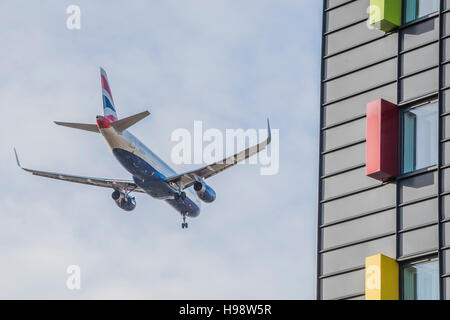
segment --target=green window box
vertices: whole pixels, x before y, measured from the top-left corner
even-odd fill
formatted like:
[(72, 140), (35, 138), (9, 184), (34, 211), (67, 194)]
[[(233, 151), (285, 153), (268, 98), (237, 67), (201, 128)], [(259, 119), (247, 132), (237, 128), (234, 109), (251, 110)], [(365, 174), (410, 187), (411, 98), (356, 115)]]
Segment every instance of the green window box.
[(370, 15), (369, 20), (370, 24), (376, 28), (386, 33), (391, 31), (395, 29), (401, 25), (402, 19), (402, 0), (370, 0)]

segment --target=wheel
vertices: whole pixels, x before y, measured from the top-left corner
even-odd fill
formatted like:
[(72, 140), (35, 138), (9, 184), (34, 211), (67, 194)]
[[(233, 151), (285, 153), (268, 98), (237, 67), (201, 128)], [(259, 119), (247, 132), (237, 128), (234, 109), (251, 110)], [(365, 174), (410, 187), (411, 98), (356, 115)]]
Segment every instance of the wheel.
[(188, 228), (188, 223), (185, 223), (185, 228)]
[(185, 200), (186, 198), (186, 194), (183, 190), (183, 193), (182, 191), (180, 196), (182, 200)]
[(182, 229), (186, 228), (185, 227), (185, 223), (180, 224), (182, 225)]
[(177, 201), (180, 199), (180, 195), (177, 193), (175, 193), (174, 196), (174, 200)]

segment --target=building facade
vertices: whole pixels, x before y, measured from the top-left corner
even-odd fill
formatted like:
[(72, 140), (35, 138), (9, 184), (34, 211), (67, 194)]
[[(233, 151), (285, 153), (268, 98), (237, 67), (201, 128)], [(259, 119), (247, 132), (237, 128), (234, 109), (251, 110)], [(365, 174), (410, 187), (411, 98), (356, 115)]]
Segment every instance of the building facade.
[(450, 0), (324, 0), (323, 13), (320, 137), (317, 262), (317, 299), (439, 299), (450, 299)]

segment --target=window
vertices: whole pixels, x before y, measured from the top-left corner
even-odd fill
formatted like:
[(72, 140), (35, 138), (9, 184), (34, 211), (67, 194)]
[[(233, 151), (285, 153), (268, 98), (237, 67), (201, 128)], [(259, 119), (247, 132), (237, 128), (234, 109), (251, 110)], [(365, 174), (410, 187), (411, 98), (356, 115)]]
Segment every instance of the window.
[(413, 21), (419, 18), (435, 12), (439, 11), (439, 0), (405, 0), (405, 23)]
[(439, 263), (437, 259), (420, 263), (410, 264), (403, 267), (402, 271), (403, 293), (403, 300), (439, 300)]
[(431, 103), (426, 105), (405, 110), (402, 114), (403, 127), (402, 154), (402, 173), (406, 173), (431, 166), (437, 164), (438, 152), (438, 103)]

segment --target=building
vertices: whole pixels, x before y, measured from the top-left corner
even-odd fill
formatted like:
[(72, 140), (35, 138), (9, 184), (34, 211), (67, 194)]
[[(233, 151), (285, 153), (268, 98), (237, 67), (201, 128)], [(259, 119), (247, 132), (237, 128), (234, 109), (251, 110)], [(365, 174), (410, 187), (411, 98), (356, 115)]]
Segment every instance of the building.
[(450, 299), (450, 0), (324, 0), (323, 11), (320, 146), (317, 263), (317, 299)]

